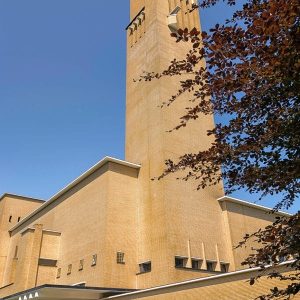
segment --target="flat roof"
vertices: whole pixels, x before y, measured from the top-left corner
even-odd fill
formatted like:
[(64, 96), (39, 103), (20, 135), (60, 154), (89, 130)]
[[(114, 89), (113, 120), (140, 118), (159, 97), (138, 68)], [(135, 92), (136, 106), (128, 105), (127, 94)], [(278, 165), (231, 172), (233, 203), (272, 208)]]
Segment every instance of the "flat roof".
[(0, 201), (6, 197), (12, 197), (21, 199), (26, 201), (39, 202), (44, 203), (45, 201), (45, 200), (32, 197), (25, 196), (23, 195), (19, 195), (11, 193), (4, 193), (4, 194), (0, 196)]
[[(213, 280), (222, 278), (226, 279), (232, 277), (236, 276), (235, 275), (251, 273), (261, 271), (261, 267), (253, 267), (255, 268), (250, 268), (222, 274), (218, 275), (211, 276), (198, 278), (179, 282), (174, 283), (160, 286), (135, 291), (117, 295), (110, 296), (103, 299), (114, 299), (121, 298), (127, 296), (133, 296), (132, 299), (136, 299), (145, 297), (147, 297), (142, 295), (145, 294), (149, 292), (156, 291), (158, 292), (168, 288), (176, 287), (180, 286), (183, 287), (190, 284), (196, 283), (208, 283)], [(273, 267), (285, 267), (295, 261), (293, 260), (291, 261), (287, 261), (275, 266), (270, 265), (264, 268), (269, 269)], [(157, 296), (161, 294), (157, 293)]]
[(74, 299), (72, 300), (81, 299), (102, 299), (103, 297), (122, 294), (137, 290), (129, 289), (108, 288), (96, 287), (73, 286), (67, 285), (56, 285), (46, 284), (41, 286), (20, 292), (6, 297), (2, 298), (2, 300), (14, 300), (37, 299), (54, 299)]
[[(220, 202), (225, 202), (225, 201), (234, 203), (249, 207), (265, 211), (266, 212), (272, 212), (273, 210), (274, 209), (264, 206), (260, 205), (250, 202), (227, 196), (224, 196), (218, 199), (216, 199)], [(276, 211), (275, 213), (282, 216), (290, 216), (293, 215), (283, 211)]]
[(9, 232), (11, 232), (15, 230), (35, 215), (40, 212), (60, 197), (86, 178), (106, 164), (110, 162), (122, 165), (132, 168), (136, 169), (140, 169), (140, 165), (136, 164), (110, 157), (106, 156), (108, 157), (105, 157), (73, 181), (57, 193), (42, 205), (27, 216), (9, 230)]

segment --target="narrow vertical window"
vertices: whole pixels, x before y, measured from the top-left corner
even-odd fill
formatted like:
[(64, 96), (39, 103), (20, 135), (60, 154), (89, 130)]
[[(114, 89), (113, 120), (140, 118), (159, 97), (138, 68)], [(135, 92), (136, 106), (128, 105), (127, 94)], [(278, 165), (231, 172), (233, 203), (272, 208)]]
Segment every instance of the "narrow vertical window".
[(12, 216), (10, 214), (9, 219), (9, 223), (13, 222), (12, 221)]
[(96, 254), (92, 256), (92, 262), (91, 266), (96, 266), (97, 262), (97, 254)]
[(56, 278), (59, 279), (61, 276), (61, 268), (58, 268), (57, 270), (57, 274)]
[(79, 265), (79, 271), (82, 271), (84, 266), (84, 260), (80, 260)]
[(124, 258), (125, 254), (122, 252), (117, 252), (117, 263), (120, 264), (125, 264)]
[(67, 275), (70, 275), (72, 271), (72, 264), (69, 264), (68, 266), (68, 270)]
[(15, 250), (14, 258), (17, 259), (18, 255), (18, 245), (17, 247), (16, 245)]

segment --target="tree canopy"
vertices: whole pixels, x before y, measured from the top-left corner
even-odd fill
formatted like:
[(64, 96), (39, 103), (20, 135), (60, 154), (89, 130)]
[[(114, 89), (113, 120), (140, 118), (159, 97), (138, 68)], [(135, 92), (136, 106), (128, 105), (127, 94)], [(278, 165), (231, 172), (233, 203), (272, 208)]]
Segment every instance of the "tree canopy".
[[(209, 149), (195, 153), (184, 153), (175, 161), (167, 160), (166, 168), (160, 179), (179, 170), (187, 172), (184, 180), (194, 179), (198, 181), (200, 189), (224, 180), (227, 194), (244, 187), (251, 193), (261, 192), (263, 196), (268, 195), (284, 194), (273, 209), (290, 208), (299, 196), (300, 188), (300, 42), (300, 0), (247, 0), (241, 9), (236, 11), (224, 25), (217, 24), (207, 32), (200, 32), (196, 29), (180, 29), (172, 35), (178, 43), (190, 43), (191, 49), (182, 60), (172, 60), (169, 67), (161, 73), (146, 73), (140, 80), (150, 80), (168, 76), (179, 76), (183, 74), (189, 74), (188, 78), (180, 81), (180, 85), (171, 98), (162, 103), (162, 107), (167, 107), (175, 101), (180, 101), (181, 94), (192, 93), (190, 104), (173, 130), (178, 130), (197, 118), (202, 114), (214, 114), (229, 117), (229, 123), (218, 123), (206, 134), (214, 136), (214, 141)], [(289, 278), (294, 283), (285, 290), (280, 291), (275, 287), (269, 295), (265, 295), (260, 299), (272, 299), (278, 297), (287, 297), (300, 291), (300, 224), (299, 213), (292, 217), (279, 219), (271, 226), (252, 235), (261, 243), (262, 248), (254, 250), (254, 254), (244, 262), (250, 266), (264, 266), (270, 263), (279, 263), (279, 257), (295, 258), (292, 266), (295, 270)], [(204, 0), (198, 5), (193, 5), (192, 10), (199, 8), (203, 9), (216, 4), (220, 0)], [(227, 0), (227, 5), (235, 5), (235, 1)], [(246, 236), (242, 246), (251, 236)], [(202, 61), (207, 63), (201, 68)], [(283, 280), (288, 279), (276, 274)]]

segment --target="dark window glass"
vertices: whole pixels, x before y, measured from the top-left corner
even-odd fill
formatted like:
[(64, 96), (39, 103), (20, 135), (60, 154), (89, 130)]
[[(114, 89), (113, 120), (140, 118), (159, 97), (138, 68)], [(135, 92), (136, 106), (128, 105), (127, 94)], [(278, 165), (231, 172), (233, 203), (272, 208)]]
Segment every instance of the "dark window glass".
[(198, 260), (192, 260), (192, 269), (200, 269), (200, 261)]
[(117, 252), (117, 263), (120, 264), (124, 264), (125, 263), (124, 258), (125, 254), (122, 252)]
[(210, 271), (215, 271), (215, 263), (213, 262), (207, 262), (207, 270)]
[(180, 268), (182, 268), (186, 266), (186, 260), (185, 258), (175, 257), (175, 267)]
[(150, 272), (151, 270), (151, 262), (149, 262), (140, 264), (139, 263), (140, 273)]
[(226, 273), (227, 273), (229, 268), (229, 264), (221, 264), (221, 272)]

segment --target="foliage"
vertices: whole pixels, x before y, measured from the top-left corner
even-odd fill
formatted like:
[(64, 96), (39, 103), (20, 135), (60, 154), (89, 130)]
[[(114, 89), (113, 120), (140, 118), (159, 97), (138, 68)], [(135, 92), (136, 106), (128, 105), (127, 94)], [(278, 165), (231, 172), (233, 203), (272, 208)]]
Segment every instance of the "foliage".
[[(191, 43), (191, 49), (184, 59), (172, 61), (168, 69), (159, 74), (147, 73), (140, 78), (147, 81), (165, 76), (178, 76), (189, 73), (189, 78), (181, 81), (179, 89), (161, 106), (166, 107), (179, 100), (182, 94), (189, 93), (193, 94), (190, 104), (175, 130), (188, 125), (190, 121), (198, 119), (201, 114), (216, 114), (230, 118), (229, 124), (217, 123), (214, 129), (208, 131), (208, 135), (215, 137), (213, 144), (205, 151), (184, 154), (176, 161), (167, 160), (165, 170), (160, 179), (172, 173), (182, 170), (187, 171), (184, 180), (193, 179), (198, 180), (200, 189), (224, 180), (228, 194), (239, 188), (245, 188), (251, 193), (262, 192), (262, 195), (284, 193), (284, 198), (279, 201), (274, 209), (289, 208), (299, 195), (300, 189), (300, 50), (300, 0), (247, 0), (242, 9), (235, 12), (232, 18), (223, 25), (216, 24), (210, 31), (201, 33), (197, 30), (181, 29), (171, 35), (179, 42)], [(276, 257), (282, 255), (294, 257), (297, 261), (291, 265), (296, 268), (296, 272), (290, 279), (295, 283), (283, 291), (274, 290), (262, 300), (296, 293), (300, 290), (299, 275), (299, 213), (289, 219), (279, 219), (271, 226), (253, 235), (263, 244), (262, 249), (257, 249), (255, 255), (248, 258), (245, 263), (251, 266), (264, 266), (268, 263), (270, 254), (274, 264), (278, 263)], [(199, 5), (203, 8), (216, 4), (220, 0), (205, 0)], [(234, 0), (226, 0), (229, 5), (235, 5)], [(192, 10), (197, 9), (198, 5), (193, 5)], [(246, 236), (244, 243), (251, 237)], [(283, 280), (288, 279), (278, 275)]]
[(288, 286), (284, 289), (273, 288), (270, 294), (258, 297), (259, 300), (266, 300), (279, 298), (290, 299), (291, 296), (300, 292), (300, 213), (290, 217), (277, 217), (276, 221), (271, 225), (262, 230), (250, 235), (246, 235), (243, 241), (237, 246), (240, 247), (246, 245), (249, 240), (253, 238), (260, 247), (252, 247), (253, 252), (243, 263), (243, 265), (261, 268), (262, 274), (250, 280), (251, 286), (263, 276), (266, 269), (266, 265), (278, 265), (287, 260), (291, 261), (286, 266), (292, 270), (289, 274), (282, 274), (276, 271), (273, 271), (267, 275), (271, 278), (276, 278), (283, 281), (288, 281)]

